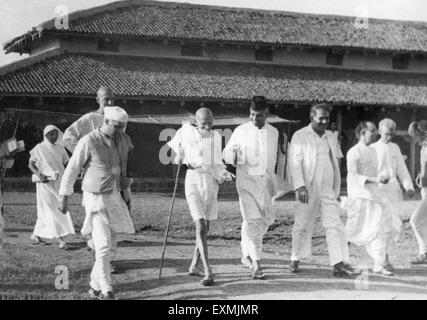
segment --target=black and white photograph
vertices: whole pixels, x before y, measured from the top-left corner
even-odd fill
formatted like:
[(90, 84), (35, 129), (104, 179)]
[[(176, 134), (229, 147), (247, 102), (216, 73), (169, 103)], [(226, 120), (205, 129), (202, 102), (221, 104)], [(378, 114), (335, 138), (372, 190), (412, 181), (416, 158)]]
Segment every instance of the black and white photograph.
[[(1, 0), (0, 13), (0, 300), (161, 300), (158, 311), (166, 316), (200, 318), (252, 317), (266, 320), (262, 301), (327, 300), (427, 300), (427, 2), (423, 0), (83, 0)], [(201, 308), (190, 302), (211, 301)]]

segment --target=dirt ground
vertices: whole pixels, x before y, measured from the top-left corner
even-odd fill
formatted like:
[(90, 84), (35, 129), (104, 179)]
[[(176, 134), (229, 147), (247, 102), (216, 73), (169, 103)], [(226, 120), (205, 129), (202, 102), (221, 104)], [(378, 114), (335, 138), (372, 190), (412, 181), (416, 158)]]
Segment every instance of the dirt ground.
[[(165, 260), (162, 279), (158, 281), (158, 275), (163, 239), (171, 199), (169, 195), (138, 194), (135, 198), (132, 217), (138, 233), (120, 237), (119, 251), (114, 263), (124, 272), (113, 277), (116, 294), (119, 299), (427, 299), (427, 267), (412, 267), (408, 261), (417, 254), (417, 245), (407, 219), (419, 201), (405, 201), (402, 213), (403, 226), (400, 239), (391, 257), (396, 270), (394, 278), (374, 275), (368, 271), (372, 262), (362, 248), (350, 245), (351, 263), (364, 271), (361, 276), (351, 279), (340, 279), (332, 277), (324, 235), (320, 219), (316, 224), (313, 240), (313, 257), (301, 264), (302, 272), (294, 275), (287, 270), (291, 248), (291, 233), (294, 215), (301, 207), (294, 201), (278, 201), (278, 217), (266, 236), (263, 260), (266, 277), (265, 281), (252, 280), (249, 271), (240, 265), (240, 251), (239, 244), (241, 220), (237, 200), (224, 200), (219, 202), (219, 220), (212, 224), (209, 245), (210, 260), (215, 274), (216, 286), (206, 288), (199, 285), (200, 278), (188, 276), (187, 271), (194, 248), (194, 228), (184, 199), (177, 198)], [(54, 242), (46, 246), (33, 246), (29, 238), (36, 219), (35, 193), (5, 193), (5, 218), (7, 227), (3, 247), (0, 253), (0, 299), (86, 299), (93, 258), (85, 248), (85, 244), (79, 236), (71, 236), (67, 239), (72, 247), (69, 251), (60, 250)], [(80, 206), (81, 196), (75, 195), (72, 202), (73, 220), (77, 228), (83, 223), (83, 212)], [(54, 282), (64, 275), (65, 266), (69, 273), (69, 289), (57, 289)]]

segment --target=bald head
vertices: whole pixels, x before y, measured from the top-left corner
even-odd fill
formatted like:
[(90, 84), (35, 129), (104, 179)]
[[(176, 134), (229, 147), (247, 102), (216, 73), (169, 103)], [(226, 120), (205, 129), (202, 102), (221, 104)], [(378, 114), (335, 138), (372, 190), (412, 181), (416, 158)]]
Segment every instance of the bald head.
[(209, 131), (212, 129), (213, 125), (213, 115), (211, 110), (207, 108), (201, 108), (197, 110), (196, 115), (196, 120), (197, 128), (202, 131)]
[(114, 93), (112, 89), (108, 87), (104, 86), (102, 86), (98, 89), (97, 93), (97, 97), (96, 100), (99, 105), (99, 111), (103, 113), (103, 111), (104, 107), (109, 106), (113, 106), (114, 104)]

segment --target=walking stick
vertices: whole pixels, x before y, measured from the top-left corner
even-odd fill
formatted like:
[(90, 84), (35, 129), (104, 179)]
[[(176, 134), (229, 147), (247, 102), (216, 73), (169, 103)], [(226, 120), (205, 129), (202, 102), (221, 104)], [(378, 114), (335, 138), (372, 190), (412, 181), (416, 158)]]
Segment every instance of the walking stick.
[(160, 263), (159, 274), (159, 280), (161, 279), (162, 271), (163, 264), (167, 241), (170, 225), (174, 205), (175, 201), (177, 188), (179, 175), (181, 166), (181, 160), (178, 164), (178, 167), (176, 175), (174, 188), (172, 201), (170, 209), (167, 227), (164, 239), (162, 255)]

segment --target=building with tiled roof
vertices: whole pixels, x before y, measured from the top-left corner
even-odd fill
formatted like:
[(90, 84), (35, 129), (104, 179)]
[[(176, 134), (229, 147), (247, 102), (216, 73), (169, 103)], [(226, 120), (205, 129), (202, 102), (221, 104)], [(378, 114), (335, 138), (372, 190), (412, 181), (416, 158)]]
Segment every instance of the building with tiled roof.
[[(309, 105), (315, 102), (328, 102), (334, 105), (334, 119), (347, 138), (347, 147), (352, 143), (352, 130), (360, 119), (390, 117), (398, 120), (400, 145), (407, 157), (412, 174), (416, 172), (417, 148), (405, 134), (409, 121), (427, 115), (427, 23), (322, 15), (137, 0), (129, 0), (72, 13), (64, 27), (65, 20), (52, 19), (4, 44), (4, 51), (28, 54), (27, 58), (0, 68), (0, 108), (11, 110), (41, 110), (60, 113), (65, 126), (64, 114), (80, 114), (96, 108), (95, 93), (99, 85), (107, 85), (113, 88), (118, 98), (118, 104), (125, 106), (133, 117), (164, 115), (170, 116), (191, 113), (202, 105), (210, 106), (215, 113), (245, 114), (246, 106), (252, 95), (266, 95), (271, 103), (271, 111), (280, 117), (307, 123)], [(151, 152), (156, 156), (149, 161), (154, 167), (165, 137), (158, 136), (164, 127), (159, 126), (144, 133), (157, 142), (140, 148), (141, 156)], [(164, 171), (150, 169), (139, 174), (160, 174)]]

